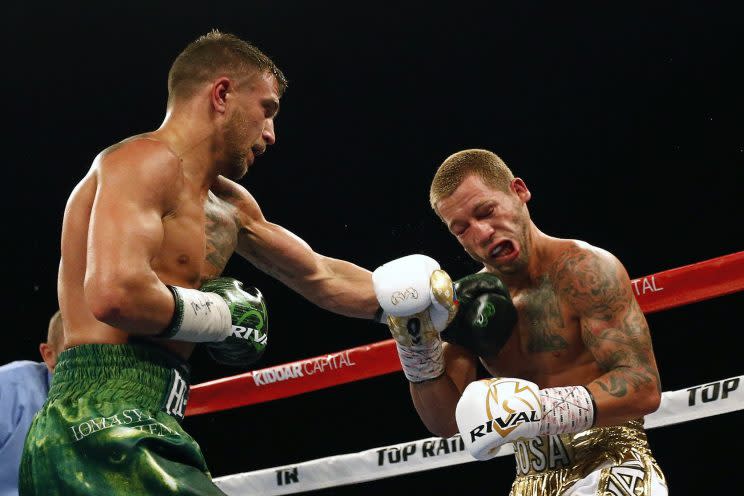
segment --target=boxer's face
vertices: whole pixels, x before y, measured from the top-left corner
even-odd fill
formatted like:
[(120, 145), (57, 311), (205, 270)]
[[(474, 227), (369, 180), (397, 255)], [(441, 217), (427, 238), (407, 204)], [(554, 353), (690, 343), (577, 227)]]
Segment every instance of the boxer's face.
[(239, 84), (235, 93), (234, 104), (231, 109), (225, 125), (225, 153), (227, 164), (226, 175), (231, 179), (238, 179), (244, 176), (249, 166), (254, 162), (256, 157), (264, 153), (268, 145), (273, 145), (276, 139), (274, 127), (274, 121), (279, 109), (278, 83), (272, 74), (263, 72), (248, 78)]
[(452, 195), (437, 202), (437, 210), (449, 229), (472, 258), (505, 274), (515, 273), (526, 266), (529, 249), (527, 236), (530, 221), (526, 203), (530, 197), (530, 193), (523, 181), (517, 178), (511, 184), (507, 192), (494, 189), (487, 185), (476, 175), (469, 175), (460, 185)]

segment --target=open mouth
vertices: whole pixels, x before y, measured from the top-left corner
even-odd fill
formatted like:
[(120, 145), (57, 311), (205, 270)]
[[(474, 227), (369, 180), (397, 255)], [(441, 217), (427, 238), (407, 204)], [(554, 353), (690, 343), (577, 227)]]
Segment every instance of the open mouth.
[(517, 251), (515, 246), (513, 242), (509, 240), (503, 240), (494, 246), (491, 250), (489, 255), (492, 259), (500, 261), (506, 260), (516, 255)]

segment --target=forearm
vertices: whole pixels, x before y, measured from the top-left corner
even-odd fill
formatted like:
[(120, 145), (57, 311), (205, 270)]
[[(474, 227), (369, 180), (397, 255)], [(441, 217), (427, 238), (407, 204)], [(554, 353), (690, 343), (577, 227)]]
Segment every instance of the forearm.
[(415, 407), (421, 419), (429, 431), (440, 437), (450, 437), (458, 432), (455, 416), (455, 410), (461, 393), (451, 378), (445, 374), (436, 379), (419, 383), (410, 383), (410, 392)]
[(367, 270), (350, 263), (318, 255), (317, 267), (311, 272), (305, 267), (294, 268), (290, 267), (279, 268), (271, 264), (256, 262), (256, 256), (251, 261), (265, 272), (274, 277), (312, 303), (326, 310), (342, 315), (355, 318), (372, 319), (375, 315), (379, 307), (372, 286), (371, 273)]
[(382, 309), (388, 314), (387, 323), (395, 342), (403, 371), (410, 384), (410, 394), (419, 416), (428, 429), (437, 436), (448, 437), (458, 432), (455, 412), (461, 393), (468, 383), (476, 379), (477, 357), (466, 348), (456, 344), (441, 342), (441, 332), (454, 320), (458, 307), (452, 281), (435, 260), (423, 255), (415, 254), (391, 261), (377, 268), (374, 273), (373, 284), (377, 300)]
[(320, 267), (316, 277), (287, 282), (289, 286), (313, 303), (329, 311), (349, 317), (372, 319), (379, 307), (373, 288), (371, 272), (352, 263), (319, 255), (318, 263)]
[(617, 425), (631, 419), (642, 417), (653, 412), (658, 408), (661, 397), (661, 390), (658, 375), (655, 371), (646, 370), (628, 367), (618, 367), (607, 372), (586, 386), (593, 396), (596, 405), (595, 426), (606, 426)]
[(136, 277), (118, 278), (86, 282), (85, 292), (90, 310), (99, 321), (134, 335), (157, 335), (167, 328), (171, 321), (174, 313), (175, 303), (171, 291), (153, 274)]
[(306, 243), (295, 235), (279, 226), (265, 222), (253, 222), (250, 228), (241, 231), (236, 251), (262, 271), (276, 278), (311, 302), (329, 311), (351, 317), (372, 319), (379, 307), (373, 290), (371, 272), (352, 263), (318, 254)]

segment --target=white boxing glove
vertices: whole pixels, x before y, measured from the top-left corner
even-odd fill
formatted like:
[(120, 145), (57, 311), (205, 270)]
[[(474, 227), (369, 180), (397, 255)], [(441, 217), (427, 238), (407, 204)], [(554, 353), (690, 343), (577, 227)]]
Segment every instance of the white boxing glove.
[(539, 436), (583, 431), (593, 426), (595, 407), (591, 394), (584, 386), (570, 386), (541, 389), (534, 383), (526, 380), (513, 378), (496, 378), (471, 382), (465, 389), (456, 407), (456, 421), (466, 448), (475, 459), (484, 460), (492, 458), (503, 444), (522, 439), (527, 439)]
[(441, 376), (444, 372), (444, 363), (442, 355), (442, 344), (438, 333), (446, 328), (457, 313), (457, 302), (452, 281), (445, 271), (440, 270), (438, 262), (424, 255), (410, 255), (387, 263), (376, 269), (372, 276), (375, 293), (385, 316), (382, 320), (387, 323), (396, 342), (404, 373), (410, 382), (421, 382)]

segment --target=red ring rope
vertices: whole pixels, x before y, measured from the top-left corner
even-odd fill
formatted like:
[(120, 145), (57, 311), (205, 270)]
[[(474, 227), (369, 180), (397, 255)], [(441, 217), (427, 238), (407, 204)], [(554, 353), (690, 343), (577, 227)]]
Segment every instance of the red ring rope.
[[(401, 369), (394, 343), (392, 339), (368, 345), (241, 374), (196, 385), (191, 390), (186, 415), (197, 415), (269, 401), (397, 371)], [(646, 314), (733, 293), (744, 289), (744, 251), (631, 280), (638, 303)]]

